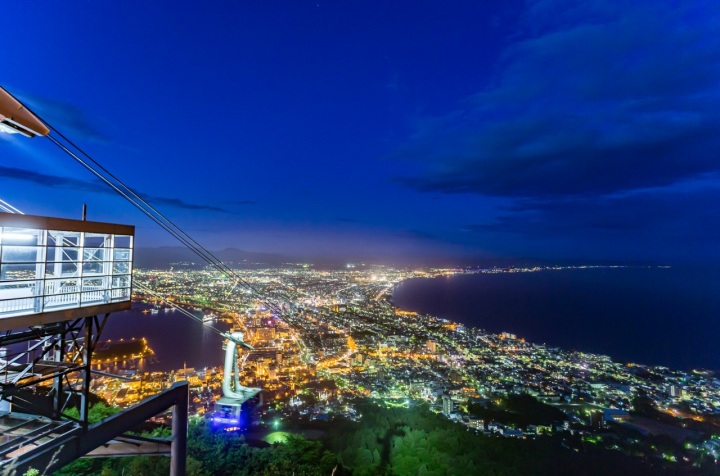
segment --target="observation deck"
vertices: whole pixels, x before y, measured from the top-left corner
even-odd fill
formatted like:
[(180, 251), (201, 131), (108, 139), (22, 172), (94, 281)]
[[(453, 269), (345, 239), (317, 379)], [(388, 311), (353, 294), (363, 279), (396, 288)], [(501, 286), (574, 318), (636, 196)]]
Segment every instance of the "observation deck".
[(0, 213), (0, 331), (66, 321), (84, 317), (130, 309), (131, 298), (134, 226), (15, 214)]

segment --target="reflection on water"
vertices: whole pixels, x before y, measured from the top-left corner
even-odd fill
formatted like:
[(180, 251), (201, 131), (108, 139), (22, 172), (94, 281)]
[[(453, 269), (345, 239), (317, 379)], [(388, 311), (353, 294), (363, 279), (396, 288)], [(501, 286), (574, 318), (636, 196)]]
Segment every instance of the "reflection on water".
[[(114, 373), (123, 369), (136, 369), (140, 371), (167, 371), (180, 369), (184, 366), (198, 368), (222, 365), (224, 354), (222, 349), (223, 339), (216, 333), (212, 331), (211, 327), (224, 331), (228, 330), (230, 326), (222, 322), (214, 322), (203, 324), (173, 310), (166, 311), (162, 309), (155, 313), (142, 311), (153, 309), (151, 305), (133, 303), (133, 310), (111, 314), (102, 335), (101, 340), (139, 338), (145, 337), (155, 353), (154, 357), (135, 361), (115, 364), (102, 368)], [(201, 318), (203, 314), (198, 311), (190, 311)]]

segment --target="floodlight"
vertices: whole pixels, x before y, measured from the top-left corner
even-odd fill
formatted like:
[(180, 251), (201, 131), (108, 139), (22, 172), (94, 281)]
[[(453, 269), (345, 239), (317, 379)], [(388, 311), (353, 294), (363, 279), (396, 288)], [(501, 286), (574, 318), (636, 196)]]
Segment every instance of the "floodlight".
[(0, 132), (13, 133), (18, 133), (28, 137), (43, 136), (47, 135), (50, 131), (39, 118), (38, 118), (2, 87), (0, 87)]

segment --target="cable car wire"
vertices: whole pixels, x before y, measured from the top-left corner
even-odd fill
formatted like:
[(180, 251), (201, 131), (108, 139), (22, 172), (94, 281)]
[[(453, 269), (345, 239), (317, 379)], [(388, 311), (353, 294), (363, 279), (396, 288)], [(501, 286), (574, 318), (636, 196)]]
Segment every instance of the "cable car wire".
[[(46, 136), (50, 141), (133, 205), (139, 210), (198, 256), (227, 277), (234, 281), (233, 288), (239, 284), (250, 291), (250, 293), (263, 302), (275, 313), (282, 315), (284, 311), (252, 285), (242, 278), (234, 271), (191, 237), (178, 226), (155, 208), (139, 195), (103, 167), (94, 159), (59, 132), (51, 125), (46, 123), (47, 126), (61, 137), (71, 146), (76, 149), (90, 161), (113, 179), (115, 183), (96, 169), (67, 146), (51, 135)], [(283, 292), (280, 298), (287, 302), (292, 310), (292, 300)]]

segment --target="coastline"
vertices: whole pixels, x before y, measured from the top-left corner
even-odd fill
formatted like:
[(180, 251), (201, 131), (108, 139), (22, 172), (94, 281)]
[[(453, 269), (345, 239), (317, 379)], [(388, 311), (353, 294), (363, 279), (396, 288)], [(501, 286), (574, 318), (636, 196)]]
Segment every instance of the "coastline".
[[(415, 276), (401, 281), (395, 284), (386, 299), (396, 309), (428, 315), (470, 328), (486, 334), (495, 336), (505, 333), (515, 334), (537, 345), (560, 348), (568, 351), (609, 357), (616, 362), (673, 368), (679, 370), (706, 369), (717, 370), (720, 366), (710, 359), (706, 362), (690, 364), (676, 363), (666, 357), (680, 357), (691, 354), (688, 349), (681, 355), (677, 352), (665, 354), (652, 346), (653, 339), (659, 342), (671, 341), (676, 344), (667, 348), (682, 348), (679, 333), (670, 329), (671, 332), (659, 332), (655, 328), (656, 334), (650, 336), (644, 327), (649, 322), (664, 331), (668, 323), (662, 322), (656, 324), (645, 316), (638, 317), (637, 322), (632, 322), (631, 317), (616, 315), (605, 318), (597, 308), (587, 313), (591, 317), (584, 321), (581, 316), (564, 319), (556, 317), (546, 325), (538, 325), (537, 316), (556, 316), (555, 309), (541, 309), (542, 306), (549, 307), (567, 305), (567, 303), (544, 299), (536, 306), (531, 302), (533, 298), (546, 298), (533, 289), (531, 298), (512, 296), (517, 301), (522, 301), (530, 312), (528, 319), (521, 315), (504, 321), (502, 317), (491, 316), (491, 312), (479, 307), (470, 309), (449, 301), (449, 294), (452, 298), (467, 297), (461, 292), (451, 289), (458, 280), (478, 280), (484, 283), (490, 273), (494, 276), (488, 278), (508, 281), (507, 275), (516, 276), (520, 273), (530, 273), (536, 276), (538, 271), (577, 272), (585, 268), (601, 272), (619, 269), (626, 274), (649, 272), (648, 276), (654, 278), (655, 270), (673, 269), (665, 266), (638, 267), (620, 266), (611, 267), (556, 267), (521, 271), (511, 270), (493, 270), (470, 273), (447, 273), (430, 276)], [(631, 347), (631, 352), (624, 354), (614, 351), (613, 345), (607, 345), (613, 333), (622, 333), (625, 328), (628, 335), (627, 340), (632, 342), (632, 337), (639, 336)], [(695, 338), (695, 342), (704, 342), (705, 353), (710, 353), (709, 342), (705, 342), (696, 328), (703, 328), (702, 324), (691, 320), (686, 325), (690, 329), (685, 333)], [(584, 276), (581, 296), (582, 304), (588, 307), (600, 299), (596, 296), (588, 295), (588, 283), (592, 283), (592, 276)], [(592, 331), (581, 333), (577, 341), (572, 341), (568, 338), (563, 339), (563, 332), (569, 328), (575, 329), (592, 328)], [(443, 295), (447, 309), (442, 313), (442, 304), (434, 303), (428, 306), (428, 300), (437, 295)], [(522, 286), (512, 293), (520, 294), (527, 290), (529, 280), (521, 277)], [(643, 289), (650, 289), (653, 283), (647, 284), (635, 279), (633, 286)], [(599, 289), (598, 293), (609, 301), (615, 299), (608, 290)], [(701, 360), (702, 350), (687, 346), (692, 350), (695, 361)], [(630, 298), (642, 301), (643, 296), (637, 296), (628, 291)], [(653, 351), (646, 354), (637, 349), (644, 346)], [(503, 297), (490, 296), (489, 301), (503, 300)], [(559, 280), (567, 285), (566, 281), (572, 281), (568, 275)], [(487, 320), (487, 324), (479, 322), (478, 314)], [(441, 309), (441, 312), (428, 312), (428, 308)], [(548, 336), (545, 340), (536, 338), (536, 334)], [(628, 280), (628, 276), (621, 275), (619, 281)], [(555, 277), (540, 281), (555, 282)], [(497, 309), (497, 304), (490, 303), (488, 307)], [(558, 324), (558, 329), (549, 329), (552, 324)], [(516, 312), (523, 306), (510, 307)], [(614, 326), (606, 325), (607, 320), (614, 322)], [(510, 294), (508, 289), (499, 289), (506, 294)], [(554, 273), (549, 273), (545, 276), (559, 276)], [(550, 287), (546, 282), (543, 289)], [(507, 315), (511, 311), (504, 310), (503, 312)], [(479, 275), (486, 278), (472, 278)], [(523, 328), (526, 323), (529, 332)], [(489, 297), (486, 291), (483, 297)], [(607, 277), (599, 277), (607, 281)], [(616, 340), (621, 337), (616, 335)]]

